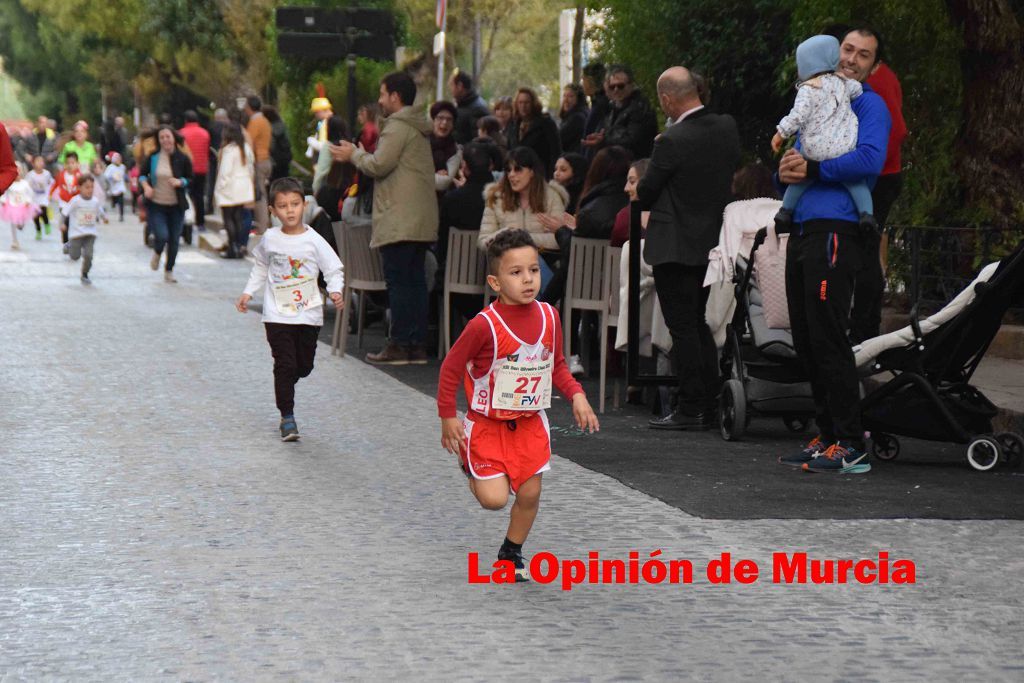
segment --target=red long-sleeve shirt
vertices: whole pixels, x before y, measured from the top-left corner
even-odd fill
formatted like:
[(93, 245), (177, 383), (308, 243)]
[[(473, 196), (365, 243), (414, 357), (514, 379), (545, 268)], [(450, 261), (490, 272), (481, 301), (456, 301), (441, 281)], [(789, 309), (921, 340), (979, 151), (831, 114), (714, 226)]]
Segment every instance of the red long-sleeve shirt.
[(196, 122), (190, 122), (185, 124), (179, 132), (185, 140), (185, 142), (192, 154), (193, 173), (199, 175), (207, 175), (209, 166), (210, 134)]
[[(478, 377), (489, 370), (493, 361), (494, 345), (490, 327), (484, 317), (478, 315), (471, 320), (444, 360), (440, 371), (437, 400), (439, 418), (456, 417), (456, 401), (458, 388), (463, 384), (468, 364), (473, 375)], [(538, 339), (542, 330), (543, 319), (540, 307), (534, 304), (522, 305), (508, 305), (495, 301), (494, 306), (497, 312), (516, 336), (523, 340), (529, 341)], [(584, 390), (572, 376), (564, 359), (561, 321), (555, 308), (555, 360), (552, 379), (554, 385), (568, 400)]]
[(908, 133), (907, 127), (902, 114), (903, 95), (900, 83), (895, 73), (884, 62), (879, 65), (877, 70), (867, 78), (867, 83), (884, 101), (890, 114), (892, 122), (888, 144), (886, 158), (881, 175), (888, 175), (901, 172), (901, 147)]
[(8, 188), (18, 177), (18, 173), (11, 141), (5, 127), (0, 124), (0, 193), (5, 192)]

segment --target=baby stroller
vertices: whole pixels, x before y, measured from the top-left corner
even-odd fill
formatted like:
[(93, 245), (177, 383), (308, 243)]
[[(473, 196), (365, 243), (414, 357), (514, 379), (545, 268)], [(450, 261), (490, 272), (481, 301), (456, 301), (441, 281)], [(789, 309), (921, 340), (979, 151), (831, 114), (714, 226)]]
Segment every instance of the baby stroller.
[(988, 471), (1003, 461), (1014, 467), (1019, 466), (1024, 452), (1024, 438), (1013, 432), (993, 433), (992, 420), (998, 409), (970, 381), (1000, 327), (1003, 316), (1011, 306), (1024, 301), (1024, 241), (1010, 255), (986, 267), (974, 282), (943, 309), (924, 321), (919, 321), (915, 306), (909, 327), (865, 342), (855, 349), (858, 367), (868, 374), (891, 373), (893, 378), (864, 397), (862, 405), (864, 427), (871, 432), (872, 454), (882, 460), (893, 460), (900, 454), (898, 435), (927, 440), (967, 444), (966, 458), (975, 470)]
[(764, 304), (752, 267), (757, 250), (765, 243), (767, 230), (763, 228), (756, 233), (749, 260), (737, 257), (734, 273), (736, 308), (731, 322), (727, 328), (721, 359), (722, 376), (726, 378), (720, 395), (719, 426), (723, 439), (731, 441), (741, 438), (754, 415), (779, 417), (791, 432), (801, 432), (807, 427), (815, 412), (813, 395), (803, 367), (795, 351), (789, 330), (769, 328), (765, 319)]

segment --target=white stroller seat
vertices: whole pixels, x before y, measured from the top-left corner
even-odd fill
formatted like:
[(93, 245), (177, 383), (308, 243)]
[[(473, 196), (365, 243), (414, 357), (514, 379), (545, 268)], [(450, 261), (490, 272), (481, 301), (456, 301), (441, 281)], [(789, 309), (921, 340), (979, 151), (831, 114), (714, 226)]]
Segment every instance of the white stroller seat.
[[(915, 337), (912, 327), (908, 325), (901, 329), (867, 340), (853, 347), (857, 369), (870, 370), (871, 365), (881, 353), (891, 349), (907, 347), (914, 343)], [(999, 261), (985, 266), (973, 281), (942, 309), (919, 323), (921, 333), (926, 335), (952, 319), (975, 299), (975, 288), (978, 283), (989, 281), (999, 265)]]

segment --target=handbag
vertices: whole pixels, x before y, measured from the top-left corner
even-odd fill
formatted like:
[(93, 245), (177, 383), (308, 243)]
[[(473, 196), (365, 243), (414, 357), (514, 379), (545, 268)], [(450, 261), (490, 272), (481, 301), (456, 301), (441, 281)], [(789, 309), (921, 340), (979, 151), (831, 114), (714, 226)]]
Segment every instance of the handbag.
[(764, 242), (755, 255), (755, 273), (762, 300), (766, 325), (772, 329), (789, 329), (790, 325), (785, 275), (786, 267), (786, 246), (788, 242), (788, 235), (776, 235), (774, 221), (767, 226), (767, 234)]

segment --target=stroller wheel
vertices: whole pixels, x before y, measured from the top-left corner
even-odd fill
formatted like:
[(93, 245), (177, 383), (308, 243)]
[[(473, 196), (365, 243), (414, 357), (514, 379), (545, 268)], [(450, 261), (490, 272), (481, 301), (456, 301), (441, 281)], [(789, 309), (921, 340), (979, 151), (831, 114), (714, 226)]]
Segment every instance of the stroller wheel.
[(874, 433), (871, 435), (872, 441), (872, 454), (879, 459), (885, 461), (890, 461), (896, 459), (900, 452), (900, 443), (898, 439), (890, 435), (882, 433)]
[(1019, 468), (1024, 458), (1024, 438), (1013, 432), (1001, 432), (994, 435), (1000, 445), (1007, 464), (1010, 468), (1015, 469)]
[(728, 379), (723, 386), (720, 400), (719, 423), (722, 438), (728, 441), (734, 441), (742, 437), (748, 423), (744, 386), (738, 379)]
[(969, 463), (973, 468), (979, 471), (988, 471), (994, 468), (1000, 461), (1002, 454), (1002, 449), (999, 442), (995, 437), (986, 435), (975, 438), (968, 446), (966, 455)]
[(808, 419), (803, 417), (790, 415), (783, 418), (783, 422), (787, 429), (789, 431), (793, 433), (801, 433), (805, 431), (809, 423)]

